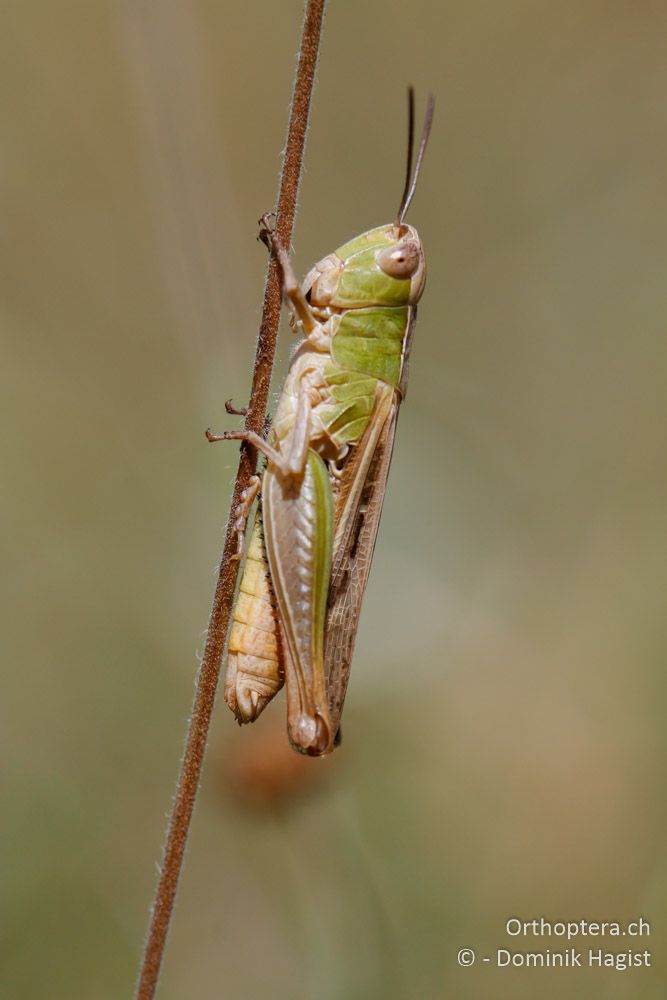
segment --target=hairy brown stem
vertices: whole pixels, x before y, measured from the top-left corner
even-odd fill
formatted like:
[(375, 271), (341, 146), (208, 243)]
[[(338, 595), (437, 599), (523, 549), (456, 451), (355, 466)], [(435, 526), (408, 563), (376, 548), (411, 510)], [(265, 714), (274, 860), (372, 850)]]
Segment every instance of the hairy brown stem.
[[(155, 894), (135, 1000), (154, 1000), (183, 861), (185, 848), (197, 792), (228, 626), (239, 564), (234, 560), (237, 544), (234, 520), (243, 490), (247, 488), (256, 470), (257, 456), (255, 449), (244, 443), (242, 447), (220, 566), (209, 622), (206, 645), (199, 672), (193, 706), (170, 819), (159, 878)], [(276, 230), (283, 245), (289, 247), (293, 228), (325, 4), (325, 0), (307, 0), (278, 198)], [(261, 434), (265, 423), (281, 308), (281, 290), (277, 262), (271, 254), (268, 267), (249, 407), (245, 423), (246, 428)]]

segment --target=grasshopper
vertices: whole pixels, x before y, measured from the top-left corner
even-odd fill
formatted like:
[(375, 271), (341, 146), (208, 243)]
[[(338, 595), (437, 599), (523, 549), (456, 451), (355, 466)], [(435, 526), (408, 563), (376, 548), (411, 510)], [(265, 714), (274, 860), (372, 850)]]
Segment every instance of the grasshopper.
[(296, 750), (316, 757), (331, 752), (339, 737), (339, 726), (364, 591), (369, 573), (388, 475), (399, 407), (405, 396), (417, 304), (425, 284), (425, 260), (418, 232), (403, 221), (413, 196), (432, 121), (434, 102), (430, 95), (414, 172), (412, 168), (414, 137), (414, 93), (410, 87), (408, 152), (405, 186), (395, 221), (359, 235), (316, 264), (300, 286), (286, 251), (271, 228), (269, 215), (262, 216), (260, 236), (277, 259), (293, 328), (304, 336), (293, 355), (271, 430), (266, 438), (246, 430), (206, 435), (209, 441), (246, 440), (264, 455), (267, 466), (246, 491), (236, 522), (239, 559), (243, 551), (246, 523), (256, 497), (260, 495), (232, 620), (229, 642), (224, 697), (240, 723), (253, 722), (285, 682), (289, 740)]

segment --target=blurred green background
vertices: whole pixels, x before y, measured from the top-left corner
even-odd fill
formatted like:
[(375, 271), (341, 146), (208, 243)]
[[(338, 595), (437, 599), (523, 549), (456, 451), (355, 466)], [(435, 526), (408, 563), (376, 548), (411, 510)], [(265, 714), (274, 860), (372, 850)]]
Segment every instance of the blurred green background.
[[(411, 217), (426, 246), (429, 269), (388, 495), (356, 652), (340, 750), (326, 762), (302, 761), (284, 750), (284, 705), (277, 703), (256, 728), (240, 731), (220, 699), (160, 992), (161, 1000), (276, 998), (280, 1000), (656, 998), (664, 996), (666, 693), (667, 491), (667, 225), (667, 7), (656, 2), (475, 0), (467, 2), (332, 1), (325, 32), (294, 245), (298, 273), (351, 236), (393, 218), (403, 181), (406, 83), (438, 95), (435, 127)], [(300, 26), (301, 0), (237, 4), (212, 0), (27, 0), (0, 9), (2, 423), (3, 459), (2, 936), (0, 995), (11, 1000), (107, 1000), (131, 996), (207, 618), (237, 450), (206, 447), (202, 429), (234, 425), (222, 402), (247, 398), (266, 258), (255, 221), (274, 201)], [(544, 916), (553, 919), (649, 919), (655, 968), (615, 971), (460, 969), (455, 954), (465, 945), (487, 953), (506, 945), (505, 920)], [(517, 949), (559, 948), (562, 941), (515, 939)], [(285, 330), (278, 367), (284, 369), (292, 340)]]

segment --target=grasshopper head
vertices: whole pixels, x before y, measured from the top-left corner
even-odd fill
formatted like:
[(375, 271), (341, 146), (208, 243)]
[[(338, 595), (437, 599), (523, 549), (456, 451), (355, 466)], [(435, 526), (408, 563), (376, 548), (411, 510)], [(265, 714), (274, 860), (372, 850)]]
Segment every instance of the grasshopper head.
[(415, 190), (433, 118), (434, 98), (429, 95), (425, 120), (414, 169), (412, 170), (414, 138), (414, 92), (411, 86), (408, 91), (408, 134), (407, 165), (404, 189), (395, 222), (366, 232), (345, 244), (316, 264), (307, 276), (301, 288), (314, 308), (336, 310), (377, 306), (397, 306), (416, 305), (423, 291), (426, 275), (424, 256), (417, 230), (403, 222)]
[(303, 283), (303, 292), (314, 307), (340, 309), (376, 306), (399, 306), (416, 304), (424, 289), (426, 270), (423, 249), (416, 229), (404, 223), (392, 223), (366, 232), (345, 244), (316, 264)]

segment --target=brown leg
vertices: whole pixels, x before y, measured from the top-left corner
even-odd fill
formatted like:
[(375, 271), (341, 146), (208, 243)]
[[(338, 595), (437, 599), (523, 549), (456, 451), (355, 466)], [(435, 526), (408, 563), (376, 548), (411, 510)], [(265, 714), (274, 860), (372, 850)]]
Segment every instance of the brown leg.
[(282, 456), (259, 435), (255, 432), (246, 430), (225, 432), (220, 435), (213, 434), (209, 427), (205, 433), (207, 440), (211, 443), (222, 441), (237, 440), (248, 442), (265, 456), (271, 464), (275, 465), (277, 468), (282, 469), (284, 464)]
[(224, 432), (221, 436), (213, 434), (209, 428), (205, 433), (207, 440), (211, 443), (222, 441), (239, 440), (248, 442), (266, 457), (270, 466), (278, 472), (284, 479), (298, 479), (302, 474), (305, 468), (308, 446), (308, 426), (304, 426), (304, 420), (309, 421), (309, 411), (310, 407), (306, 399), (306, 404), (301, 403), (298, 411), (294, 429), (288, 441), (287, 457), (285, 457), (254, 432), (245, 430)]
[[(231, 398), (225, 401), (225, 409), (228, 414), (236, 416), (241, 416), (246, 417), (249, 411), (249, 407), (238, 407), (234, 406)], [(268, 437), (272, 421), (270, 415), (267, 413), (264, 424), (263, 434), (265, 438)]]
[(237, 408), (232, 404), (232, 400), (231, 398), (225, 401), (225, 409), (227, 413), (231, 415), (242, 416), (246, 416), (248, 412), (248, 408), (246, 407)]
[(245, 535), (247, 520), (249, 514), (253, 503), (261, 487), (261, 483), (262, 479), (261, 475), (256, 475), (251, 478), (249, 486), (241, 492), (241, 501), (233, 527), (237, 535), (237, 552), (231, 557), (233, 561), (237, 561), (241, 559), (244, 551)]
[(282, 275), (283, 292), (303, 327), (306, 336), (312, 334), (320, 325), (315, 318), (305, 297), (294, 271), (288, 254), (270, 223), (271, 213), (265, 213), (260, 220), (260, 230), (259, 237), (267, 246), (279, 262)]
[(236, 440), (248, 442), (266, 457), (270, 465), (274, 469), (285, 479), (297, 480), (301, 478), (305, 470), (310, 442), (311, 418), (311, 410), (320, 398), (317, 386), (307, 376), (301, 383), (298, 397), (294, 422), (289, 433), (282, 443), (283, 452), (279, 452), (263, 438), (251, 430), (229, 431), (219, 435), (212, 434), (210, 427), (204, 434), (210, 443), (221, 441)]

